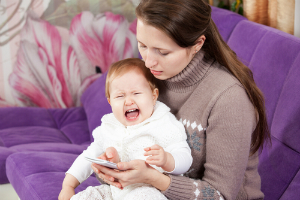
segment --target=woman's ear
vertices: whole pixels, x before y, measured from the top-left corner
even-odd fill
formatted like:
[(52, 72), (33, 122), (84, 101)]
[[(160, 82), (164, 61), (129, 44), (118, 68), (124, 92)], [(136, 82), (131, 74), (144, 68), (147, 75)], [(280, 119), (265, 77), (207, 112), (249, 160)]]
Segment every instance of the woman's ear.
[(154, 105), (157, 100), (159, 93), (159, 91), (156, 87), (153, 91), (153, 99)]
[(197, 43), (193, 46), (193, 53), (195, 53), (196, 54), (199, 50), (200, 52), (200, 50), (204, 44), (204, 43), (206, 39), (207, 38), (203, 35), (202, 35), (197, 39)]

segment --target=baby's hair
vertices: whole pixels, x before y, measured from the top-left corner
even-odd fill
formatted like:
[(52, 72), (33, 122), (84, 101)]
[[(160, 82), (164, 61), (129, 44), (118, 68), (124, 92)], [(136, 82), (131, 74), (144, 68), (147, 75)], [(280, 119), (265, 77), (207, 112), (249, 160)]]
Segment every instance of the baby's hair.
[(140, 70), (146, 79), (152, 91), (156, 88), (157, 88), (156, 80), (155, 78), (148, 68), (146, 68), (145, 63), (144, 61), (138, 58), (129, 58), (113, 63), (110, 67), (106, 78), (105, 93), (106, 97), (110, 99), (110, 95), (109, 88), (110, 84), (116, 77), (121, 76), (128, 72), (132, 70)]

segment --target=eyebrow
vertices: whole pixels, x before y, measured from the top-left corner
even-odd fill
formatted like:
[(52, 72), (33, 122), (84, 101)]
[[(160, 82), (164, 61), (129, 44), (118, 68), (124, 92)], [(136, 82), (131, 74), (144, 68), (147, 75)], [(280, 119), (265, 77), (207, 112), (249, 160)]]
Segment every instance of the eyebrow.
[[(153, 47), (156, 49), (161, 50), (170, 51), (172, 50), (168, 49), (157, 47)], [(137, 39), (138, 42), (144, 45), (146, 45), (144, 43), (138, 40)]]

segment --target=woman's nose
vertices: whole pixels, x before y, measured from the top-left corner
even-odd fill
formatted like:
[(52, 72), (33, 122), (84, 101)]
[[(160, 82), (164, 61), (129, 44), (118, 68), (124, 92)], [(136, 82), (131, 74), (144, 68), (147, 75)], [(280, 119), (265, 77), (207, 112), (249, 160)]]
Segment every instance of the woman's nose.
[(157, 65), (157, 63), (158, 63), (156, 58), (154, 54), (153, 56), (153, 53), (149, 51), (148, 51), (145, 58), (144, 57), (145, 65), (147, 68), (152, 68), (152, 67)]

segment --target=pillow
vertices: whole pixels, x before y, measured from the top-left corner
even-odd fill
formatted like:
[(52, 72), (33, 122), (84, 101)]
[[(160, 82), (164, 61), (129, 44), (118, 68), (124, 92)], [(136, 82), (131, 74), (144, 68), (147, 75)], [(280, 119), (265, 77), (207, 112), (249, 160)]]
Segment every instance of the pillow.
[(90, 133), (90, 137), (91, 141), (94, 141), (92, 134), (92, 132), (96, 127), (101, 125), (101, 119), (103, 115), (107, 114), (112, 112), (111, 107), (107, 101), (107, 99), (105, 95), (105, 84), (107, 72), (103, 74), (87, 88), (81, 97), (81, 101), (82, 103), (87, 116), (88, 125)]

